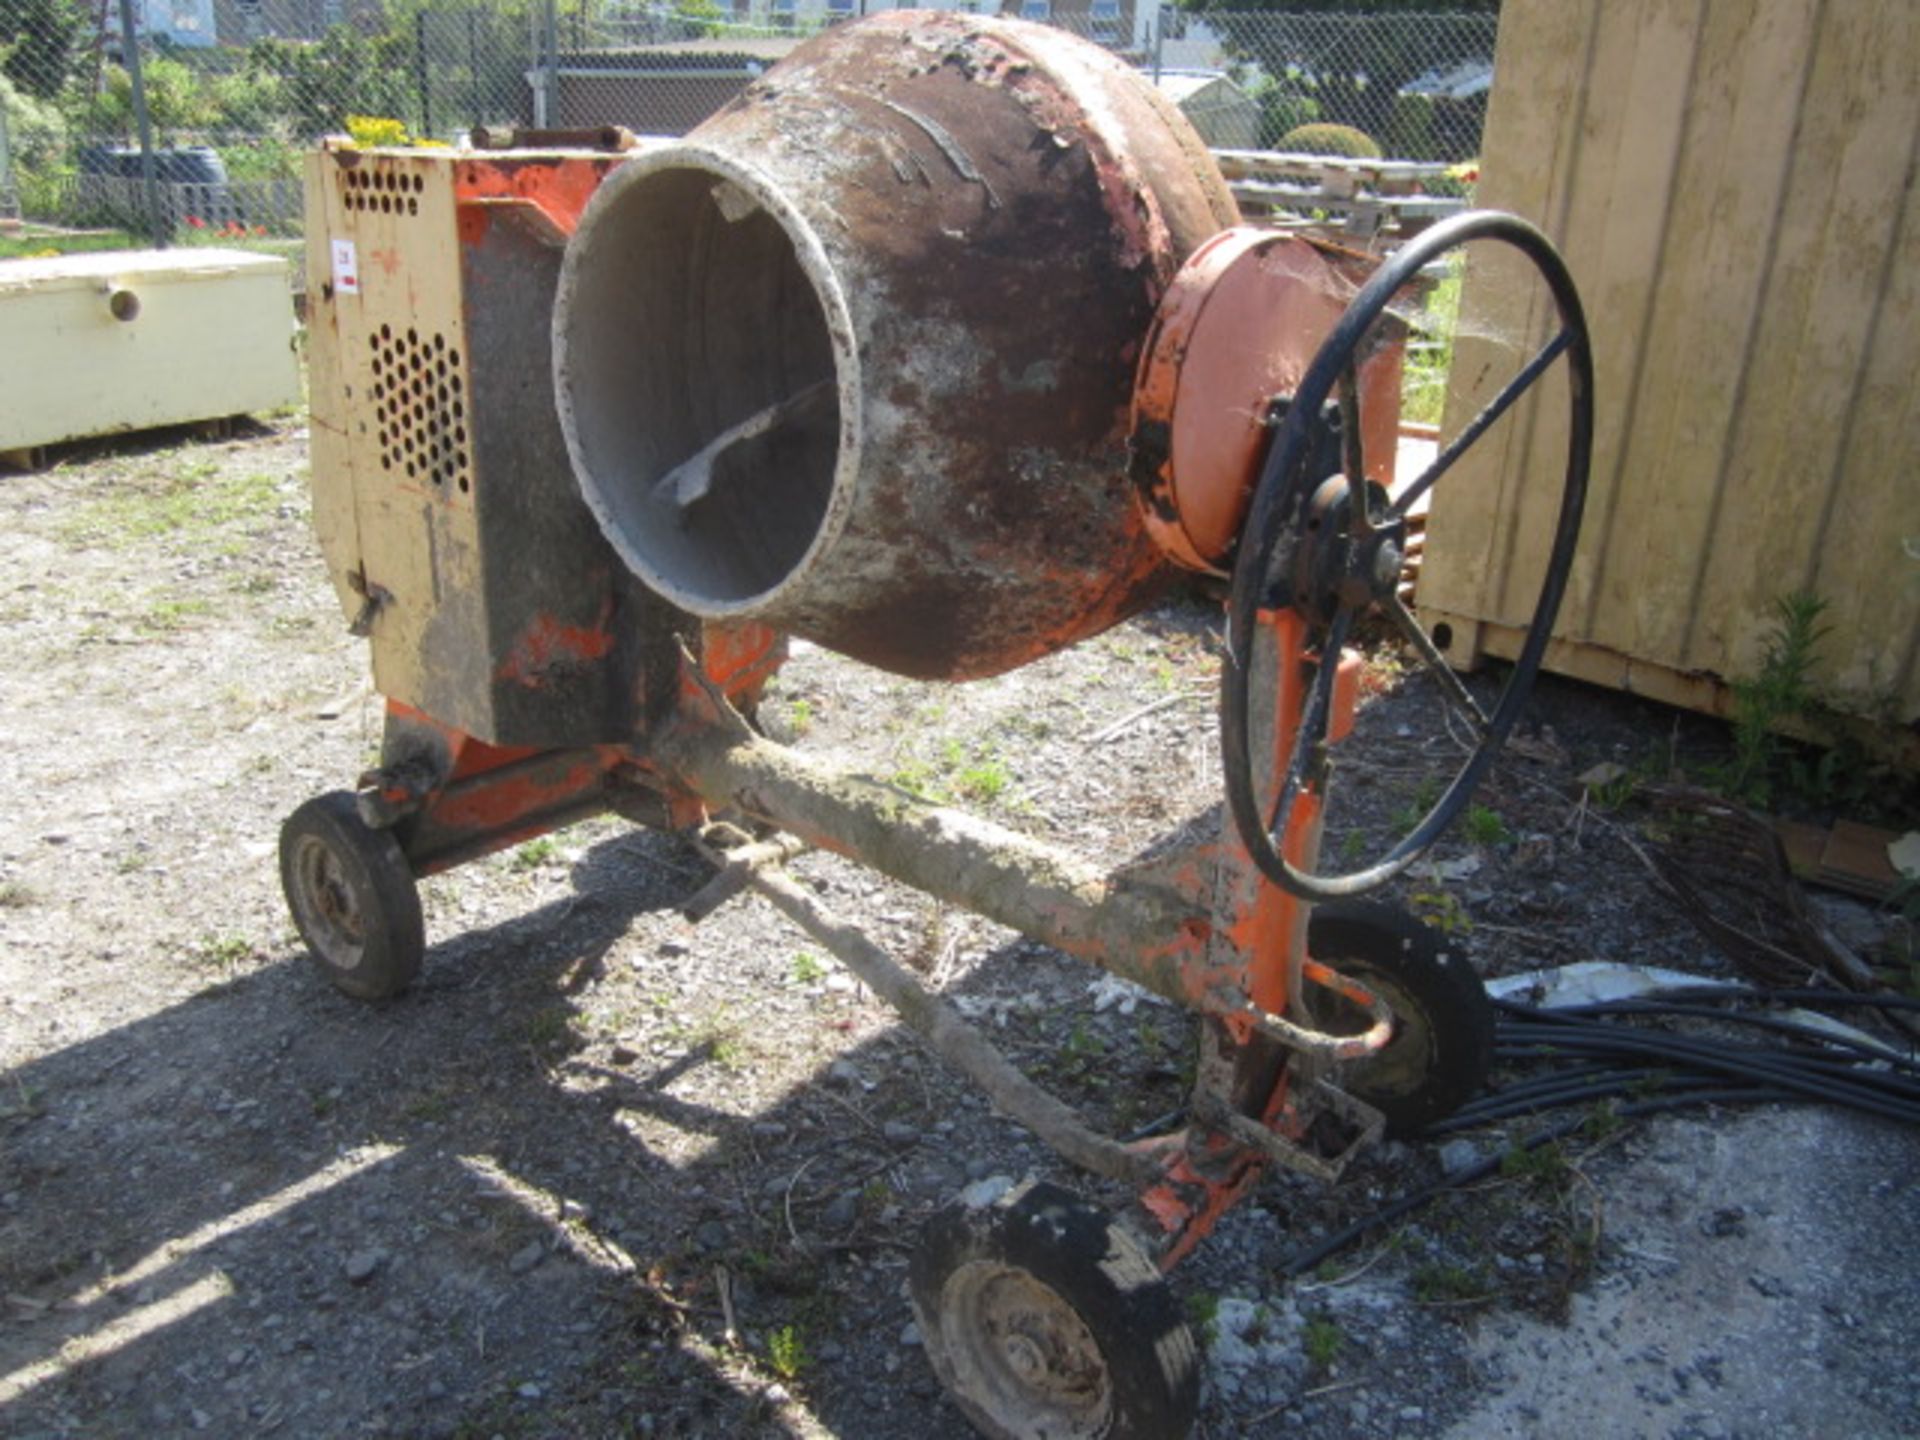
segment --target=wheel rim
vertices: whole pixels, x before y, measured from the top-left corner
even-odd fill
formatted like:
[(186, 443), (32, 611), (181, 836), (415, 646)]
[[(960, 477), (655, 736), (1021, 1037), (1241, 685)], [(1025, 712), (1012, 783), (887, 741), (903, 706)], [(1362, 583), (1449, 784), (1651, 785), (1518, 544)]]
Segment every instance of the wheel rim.
[(356, 889), (341, 856), (316, 835), (301, 836), (294, 849), (292, 870), (295, 883), (295, 900), (303, 934), (315, 952), (332, 965), (348, 970), (358, 963), (364, 952), (369, 922), (358, 901)]
[[(1377, 887), (1412, 864), (1462, 810), (1501, 748), (1532, 688), (1566, 587), (1583, 510), (1592, 449), (1593, 360), (1581, 301), (1564, 262), (1544, 235), (1513, 215), (1469, 211), (1432, 227), (1394, 253), (1356, 297), (1302, 379), (1261, 472), (1238, 546), (1228, 607), (1228, 663), (1223, 667), (1220, 728), (1228, 808), (1250, 858), (1265, 877), (1299, 898), (1321, 903)], [(1499, 242), (1525, 256), (1551, 296), (1561, 328), (1382, 516), (1386, 528), (1372, 519), (1363, 488), (1353, 492), (1363, 503), (1349, 506), (1348, 540), (1365, 559), (1397, 558), (1406, 510), (1564, 355), (1567, 363), (1568, 451), (1559, 511), (1541, 588), (1510, 678), (1487, 714), (1451, 673), (1436, 646), (1394, 596), (1393, 576), (1368, 572), (1367, 594), (1384, 601), (1399, 626), (1419, 633), (1414, 645), (1424, 664), (1447, 682), (1442, 689), (1475, 717), (1480, 743), (1414, 829), (1375, 863), (1347, 874), (1312, 873), (1295, 866), (1280, 850), (1295, 799), (1319, 782), (1309, 778), (1324, 757), (1339, 655), (1361, 606), (1358, 592), (1340, 596), (1332, 614), (1303, 609), (1317, 636), (1320, 660), (1270, 814), (1255, 792), (1251, 754), (1250, 676), (1254, 622), (1276, 573), (1293, 574), (1296, 539), (1315, 494), (1306, 469), (1323, 402), (1339, 388), (1348, 474), (1364, 477), (1352, 367), (1356, 352), (1403, 285), (1431, 262), (1474, 241)]]
[(952, 1389), (969, 1398), (1007, 1435), (1064, 1440), (1105, 1435), (1113, 1414), (1113, 1386), (1106, 1362), (1087, 1324), (1060, 1295), (1024, 1270), (979, 1261), (959, 1269), (946, 1281), (940, 1308), (942, 1345), (955, 1373)]

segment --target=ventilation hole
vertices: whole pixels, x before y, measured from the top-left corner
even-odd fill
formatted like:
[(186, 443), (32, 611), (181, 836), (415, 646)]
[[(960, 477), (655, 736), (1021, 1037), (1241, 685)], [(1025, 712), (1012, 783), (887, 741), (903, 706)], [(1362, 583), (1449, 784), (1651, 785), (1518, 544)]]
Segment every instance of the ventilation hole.
[(444, 351), (446, 347), (445, 340), (443, 335), (436, 334), (433, 338), (433, 346), (435, 350)]
[(1442, 651), (1448, 650), (1451, 646), (1453, 634), (1450, 624), (1442, 620), (1434, 626), (1431, 637), (1436, 648)]
[(464, 418), (464, 407), (460, 400), (456, 398), (452, 403), (451, 408), (453, 417), (457, 420)]
[(459, 478), (458, 484), (459, 488), (462, 493), (468, 493), (471, 489), (470, 479), (463, 473)]
[(448, 360), (453, 366), (458, 366), (460, 362), (460, 355), (456, 348), (448, 350)]
[(407, 202), (407, 213), (411, 216), (417, 216), (418, 212), (418, 200), (409, 199)]
[(390, 326), (383, 323), (380, 329), (380, 335), (383, 340), (389, 341), (394, 337)]

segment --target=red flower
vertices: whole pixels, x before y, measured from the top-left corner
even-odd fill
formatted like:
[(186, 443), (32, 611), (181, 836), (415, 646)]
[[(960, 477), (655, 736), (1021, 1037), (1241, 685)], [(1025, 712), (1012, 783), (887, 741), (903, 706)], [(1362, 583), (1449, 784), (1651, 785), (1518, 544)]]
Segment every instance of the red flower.
[(268, 234), (267, 227), (261, 225), (255, 227), (253, 232), (256, 237), (264, 237)]
[(186, 224), (197, 229), (202, 229), (206, 228), (206, 222), (199, 217), (192, 215), (187, 215), (185, 219)]

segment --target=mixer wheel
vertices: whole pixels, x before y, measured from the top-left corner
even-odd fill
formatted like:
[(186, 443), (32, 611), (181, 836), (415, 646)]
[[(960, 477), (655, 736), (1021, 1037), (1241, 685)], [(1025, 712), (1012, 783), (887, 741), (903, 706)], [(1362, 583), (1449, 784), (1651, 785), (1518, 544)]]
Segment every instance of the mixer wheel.
[(993, 1440), (1174, 1440), (1188, 1435), (1198, 1406), (1199, 1362), (1197, 1347), (1167, 1284), (1144, 1247), (1115, 1218), (1058, 1186), (1041, 1183), (1020, 1187), (987, 1206), (953, 1205), (930, 1221), (911, 1263), (908, 1286), (924, 1348), (935, 1374), (977, 1430)]
[[(1342, 1066), (1334, 1080), (1342, 1089), (1383, 1112), (1391, 1136), (1415, 1134), (1449, 1115), (1483, 1088), (1493, 1056), (1495, 1010), (1477, 974), (1458, 951), (1449, 953), (1432, 928), (1393, 906), (1347, 901), (1315, 907), (1309, 921), (1308, 954), (1383, 998), (1396, 1018), (1393, 1036), (1380, 1053)], [(1313, 1026), (1338, 1034), (1363, 1033), (1373, 1023), (1369, 1013), (1331, 990), (1308, 984), (1300, 999)]]
[(300, 934), (319, 968), (338, 989), (358, 999), (382, 999), (403, 991), (417, 975), (425, 951), (423, 918), (412, 869), (391, 832), (370, 827), (360, 817), (350, 792), (330, 792), (303, 803), (283, 823), (280, 842), (280, 867), (285, 897)]

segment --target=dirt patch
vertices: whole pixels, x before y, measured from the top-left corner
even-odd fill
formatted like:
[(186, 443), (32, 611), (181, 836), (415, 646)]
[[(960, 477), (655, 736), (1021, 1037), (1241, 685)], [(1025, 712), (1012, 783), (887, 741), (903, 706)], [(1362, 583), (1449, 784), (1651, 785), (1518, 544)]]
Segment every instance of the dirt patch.
[[(279, 821), (306, 797), (348, 783), (374, 754), (380, 709), (308, 536), (304, 432), (289, 420), (227, 444), (164, 440), (99, 448), (0, 485), (0, 619), (0, 1408), (9, 1434), (966, 1436), (919, 1353), (901, 1283), (920, 1222), (972, 1180), (1034, 1174), (1117, 1199), (1068, 1171), (937, 1062), (829, 958), (752, 897), (691, 928), (673, 910), (707, 875), (677, 838), (595, 821), (426, 883), (430, 955), (417, 989), (381, 1007), (348, 1002), (310, 973), (280, 902), (274, 857)], [(1568, 1152), (1579, 1178), (1508, 1176), (1292, 1283), (1278, 1269), (1296, 1249), (1438, 1172), (1437, 1146), (1389, 1145), (1331, 1189), (1275, 1175), (1175, 1279), (1213, 1348), (1207, 1434), (1535, 1434), (1572, 1427), (1591, 1434), (1914, 1433), (1920, 1416), (1909, 1359), (1920, 1146), (1890, 1127), (1777, 1109), (1729, 1121), (1667, 1121)], [(1011, 677), (959, 688), (900, 682), (801, 645), (763, 712), (780, 737), (1114, 864), (1185, 826), (1218, 824), (1214, 610), (1189, 599)], [(1654, 769), (1721, 743), (1712, 727), (1615, 696), (1547, 683), (1533, 727), (1427, 874), (1395, 890), (1492, 974), (1598, 956), (1720, 972), (1571, 778), (1601, 760)], [(1101, 1005), (1094, 971), (825, 856), (796, 870), (1099, 1125), (1129, 1133), (1179, 1109), (1193, 1046), (1187, 1017), (1149, 999)], [(1428, 690), (1382, 660), (1341, 774), (1356, 854), (1390, 836), (1460, 752)]]

